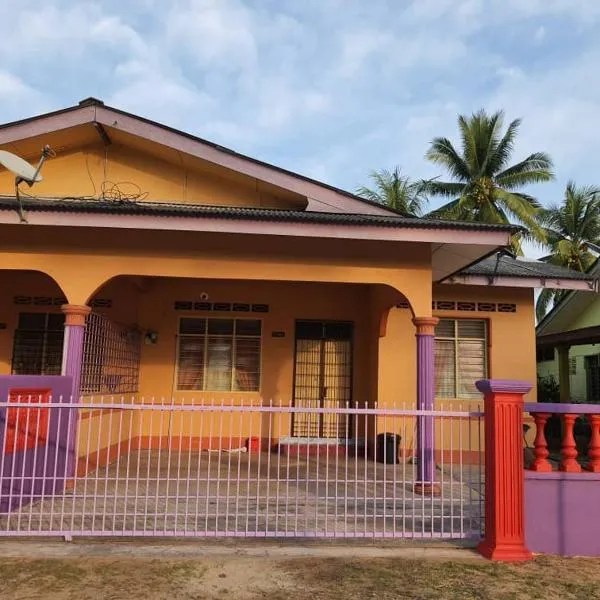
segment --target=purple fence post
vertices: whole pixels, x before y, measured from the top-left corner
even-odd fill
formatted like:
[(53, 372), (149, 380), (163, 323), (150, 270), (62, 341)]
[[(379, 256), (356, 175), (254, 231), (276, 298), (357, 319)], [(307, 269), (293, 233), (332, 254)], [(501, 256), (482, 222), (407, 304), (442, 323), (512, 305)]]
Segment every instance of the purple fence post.
[[(80, 391), (86, 317), (92, 312), (90, 307), (86, 306), (65, 304), (60, 308), (65, 315), (65, 326), (62, 365), (62, 374), (72, 378), (72, 393), (71, 404), (76, 405), (80, 399)], [(73, 447), (73, 452), (69, 452), (67, 459), (67, 466), (66, 470), (67, 476), (75, 476), (76, 456), (77, 449), (74, 448), (77, 430), (78, 412), (73, 412), (69, 419), (67, 446)]]
[[(433, 317), (416, 317), (412, 320), (416, 327), (417, 349), (417, 410), (434, 410), (434, 343), (435, 327), (440, 319)], [(434, 453), (435, 441), (434, 418), (430, 416), (418, 416), (417, 421), (417, 454), (418, 470), (414, 491), (419, 494), (438, 495), (441, 487), (435, 482), (435, 457)]]

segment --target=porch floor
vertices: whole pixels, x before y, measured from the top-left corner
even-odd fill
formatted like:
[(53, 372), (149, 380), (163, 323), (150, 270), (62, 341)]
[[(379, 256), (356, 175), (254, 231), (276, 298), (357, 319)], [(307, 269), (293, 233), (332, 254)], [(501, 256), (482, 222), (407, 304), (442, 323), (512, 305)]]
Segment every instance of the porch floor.
[(263, 453), (227, 452), (177, 452), (142, 450), (124, 456), (76, 481), (60, 495), (36, 499), (9, 514), (0, 515), (0, 534), (22, 535), (191, 536), (205, 537), (234, 536), (290, 537), (387, 537), (448, 538), (477, 537), (481, 533), (483, 506), (483, 469), (467, 465), (438, 468), (437, 475), (441, 490), (440, 497), (413, 494), (417, 466), (405, 462), (395, 465), (387, 465), (360, 458), (331, 456), (286, 456)]

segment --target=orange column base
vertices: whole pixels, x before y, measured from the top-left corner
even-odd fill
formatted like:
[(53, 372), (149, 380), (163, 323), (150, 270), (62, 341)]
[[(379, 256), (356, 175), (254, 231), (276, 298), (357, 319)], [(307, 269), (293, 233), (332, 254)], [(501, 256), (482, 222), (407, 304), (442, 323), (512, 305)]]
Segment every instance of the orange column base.
[(436, 497), (441, 495), (441, 489), (440, 484), (436, 483), (415, 483), (413, 490), (415, 494), (419, 495), (428, 496), (434, 496)]
[(477, 551), (485, 558), (496, 561), (513, 562), (521, 562), (528, 561), (533, 559), (533, 554), (524, 547), (522, 543), (508, 544), (498, 544), (492, 545), (483, 540), (477, 547)]

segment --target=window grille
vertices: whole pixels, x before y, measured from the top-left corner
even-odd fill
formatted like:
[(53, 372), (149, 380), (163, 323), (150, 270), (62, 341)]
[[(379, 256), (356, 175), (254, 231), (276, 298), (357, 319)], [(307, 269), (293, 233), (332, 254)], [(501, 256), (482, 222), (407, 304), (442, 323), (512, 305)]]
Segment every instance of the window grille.
[(591, 355), (585, 357), (586, 380), (587, 400), (588, 403), (600, 403), (600, 355)]
[(12, 360), (12, 374), (19, 375), (61, 375), (64, 329), (64, 315), (60, 313), (19, 313), (18, 326), (14, 333)]
[(480, 395), (475, 386), (476, 381), (487, 377), (487, 322), (483, 320), (467, 319), (469, 320), (441, 319), (435, 329), (435, 393), (437, 398), (474, 398)]
[(570, 357), (569, 360), (569, 374), (572, 375), (576, 375), (577, 373), (577, 357)]
[(106, 317), (97, 313), (92, 312), (88, 317), (86, 323), (81, 381), (81, 393), (130, 393), (138, 391), (139, 383), (139, 372), (141, 349), (141, 333), (137, 327), (130, 327), (115, 323)]
[(177, 390), (217, 391), (256, 391), (260, 390), (262, 324), (260, 320), (248, 319), (192, 318), (181, 318), (179, 327), (177, 367)]

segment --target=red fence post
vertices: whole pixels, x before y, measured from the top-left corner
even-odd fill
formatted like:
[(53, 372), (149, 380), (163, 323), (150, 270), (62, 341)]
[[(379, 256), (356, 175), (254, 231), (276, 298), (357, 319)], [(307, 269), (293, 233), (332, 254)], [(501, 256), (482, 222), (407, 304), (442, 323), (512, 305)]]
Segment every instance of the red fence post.
[(476, 383), (477, 388), (484, 394), (485, 430), (485, 537), (478, 547), (478, 551), (486, 558), (511, 562), (529, 560), (533, 555), (525, 548), (524, 514), (524, 484), (523, 439), (522, 434), (524, 395), (533, 387), (525, 381), (501, 380), (481, 380)]

